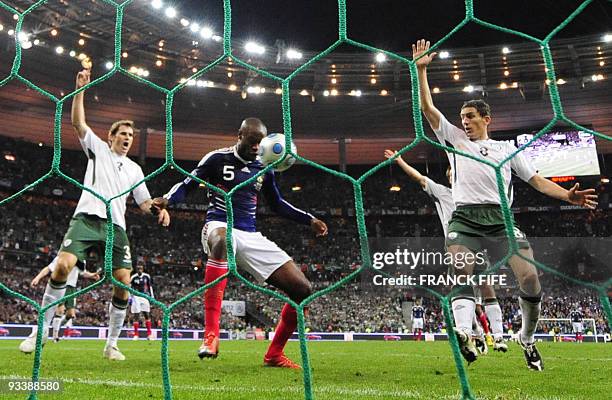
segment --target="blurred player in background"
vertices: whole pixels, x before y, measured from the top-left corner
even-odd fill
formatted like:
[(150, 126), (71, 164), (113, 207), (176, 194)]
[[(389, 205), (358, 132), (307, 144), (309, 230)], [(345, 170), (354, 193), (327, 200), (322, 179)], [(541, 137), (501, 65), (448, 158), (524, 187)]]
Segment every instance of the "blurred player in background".
[[(261, 283), (265, 282), (283, 291), (298, 304), (312, 293), (312, 285), (287, 253), (256, 230), (256, 215), (258, 195), (262, 193), (271, 209), (281, 216), (297, 223), (310, 226), (316, 236), (325, 236), (328, 230), (324, 222), (290, 204), (283, 199), (276, 184), (274, 172), (270, 170), (252, 183), (234, 193), (232, 200), (234, 214), (233, 245), (237, 265), (252, 274)], [(238, 132), (238, 141), (236, 145), (211, 152), (204, 156), (192, 174), (227, 192), (255, 175), (265, 167), (257, 158), (260, 142), (267, 134), (267, 127), (257, 118), (247, 118), (242, 123)], [(202, 234), (202, 244), (208, 256), (205, 274), (205, 285), (227, 273), (226, 226), (226, 207), (225, 198), (214, 191), (209, 191), (210, 202)], [(227, 279), (223, 279), (214, 286), (207, 289), (204, 294), (205, 312), (205, 326), (204, 341), (198, 352), (199, 358), (216, 358), (219, 351), (219, 324), (222, 301)], [(297, 326), (297, 312), (290, 304), (285, 304), (271, 344), (264, 358), (264, 366), (295, 368), (301, 367), (285, 356), (283, 350), (285, 345)], [(189, 177), (177, 184), (162, 198), (156, 198), (153, 203), (162, 209), (185, 201), (186, 195), (200, 185), (196, 180)]]
[[(131, 295), (131, 306), (130, 311), (132, 315), (133, 329), (133, 340), (138, 340), (139, 336), (139, 329), (140, 315), (141, 313), (145, 323), (148, 340), (154, 340), (151, 329), (150, 308), (150, 304), (147, 298), (135, 295)], [(131, 276), (131, 287), (136, 290), (149, 296), (154, 299), (153, 287), (151, 278), (149, 274), (144, 272), (144, 266), (142, 263), (138, 263), (136, 268), (137, 272)]]
[[(455, 155), (452, 162), (453, 178), (453, 198), (456, 208), (452, 215), (446, 240), (447, 248), (456, 259), (466, 260), (468, 255), (487, 249), (490, 256), (502, 257), (508, 246), (495, 169), (476, 160), (482, 157), (496, 165), (512, 155), (511, 159), (502, 165), (500, 171), (509, 204), (513, 197), (511, 181), (512, 171), (535, 189), (548, 196), (593, 210), (597, 206), (595, 189), (580, 191), (578, 184), (568, 190), (541, 176), (522, 153), (513, 154), (518, 150), (513, 144), (503, 141), (496, 141), (489, 138), (488, 127), (491, 121), (490, 106), (481, 100), (472, 100), (464, 103), (459, 112), (463, 130), (451, 124), (434, 105), (427, 78), (427, 68), (437, 53), (426, 54), (431, 44), (423, 39), (412, 45), (413, 57), (416, 63), (419, 83), (421, 110), (441, 144), (449, 143), (456, 149), (476, 157), (476, 159)], [(519, 283), (519, 303), (522, 313), (522, 327), (519, 336), (519, 343), (523, 349), (528, 368), (539, 371), (543, 370), (542, 358), (535, 344), (534, 334), (540, 313), (542, 293), (536, 267), (529, 260), (533, 260), (533, 253), (524, 233), (515, 225), (514, 234), (520, 255), (514, 254), (507, 260)], [(453, 299), (453, 306), (457, 336), (462, 348), (469, 346), (472, 322), (475, 306), (473, 294), (468, 286)], [(455, 273), (459, 275), (472, 275), (474, 266), (469, 262), (460, 267), (455, 261)]]
[[(54, 341), (57, 342), (60, 340), (59, 333), (61, 326), (65, 326), (64, 331), (64, 337), (70, 336), (70, 331), (73, 325), (76, 314), (76, 297), (58, 305), (52, 321), (52, 336)], [(77, 285), (78, 277), (81, 276), (87, 279), (100, 280), (99, 274), (86, 271), (86, 262), (78, 260), (75, 268), (69, 273), (66, 283), (66, 289), (65, 296), (69, 295), (77, 291)], [(39, 284), (42, 279), (52, 274), (57, 265), (57, 256), (49, 265), (41, 269), (39, 273), (32, 280), (30, 286), (35, 287)]]
[(412, 315), (411, 313), (412, 325), (413, 336), (417, 342), (421, 340), (424, 324), (424, 318), (425, 310), (421, 305), (419, 301), (416, 301), (414, 306), (412, 308)]
[(577, 305), (575, 305), (573, 310), (570, 313), (570, 320), (571, 318), (573, 332), (575, 335), (576, 342), (581, 343), (583, 342), (583, 319), (584, 317), (582, 312), (582, 308)]

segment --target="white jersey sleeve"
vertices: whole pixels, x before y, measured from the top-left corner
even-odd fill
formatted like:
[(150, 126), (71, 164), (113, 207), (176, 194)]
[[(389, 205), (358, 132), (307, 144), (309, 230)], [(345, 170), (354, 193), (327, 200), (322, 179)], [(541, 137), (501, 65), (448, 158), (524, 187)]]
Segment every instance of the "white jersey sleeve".
[[(523, 152), (518, 152), (515, 156), (511, 158), (510, 163), (511, 168), (520, 179), (527, 182), (537, 173), (532, 163), (524, 156)], [(509, 143), (508, 146), (509, 147), (508, 152), (510, 154), (514, 153), (517, 149), (515, 146)]]
[(88, 128), (85, 133), (84, 137), (82, 138), (79, 137), (79, 141), (84, 151), (88, 158), (90, 158), (90, 154), (89, 150), (93, 150), (94, 154), (99, 151), (103, 151), (108, 149), (108, 145), (104, 142), (89, 128)]
[[(146, 185), (146, 182), (142, 182), (142, 183), (133, 189), (132, 193), (134, 197), (135, 202), (140, 205), (147, 200), (151, 198), (150, 194)], [(144, 179), (144, 175), (141, 168), (138, 166), (137, 170), (135, 175), (133, 184), (136, 184)]]
[(459, 144), (463, 142), (469, 141), (469, 139), (463, 130), (452, 124), (448, 121), (444, 115), (440, 113), (440, 121), (438, 129), (433, 131), (441, 145), (447, 142), (451, 144), (455, 147), (458, 147)]

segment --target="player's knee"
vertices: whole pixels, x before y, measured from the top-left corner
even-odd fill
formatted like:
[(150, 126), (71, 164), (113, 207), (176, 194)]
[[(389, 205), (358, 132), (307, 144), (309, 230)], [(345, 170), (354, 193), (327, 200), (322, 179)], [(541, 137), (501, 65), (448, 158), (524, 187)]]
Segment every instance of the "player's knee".
[(209, 237), (208, 242), (211, 254), (210, 255), (214, 258), (218, 260), (225, 260), (227, 256), (226, 243), (225, 235), (216, 235)]
[(292, 300), (298, 302), (302, 301), (308, 297), (313, 293), (313, 289), (312, 285), (308, 280), (304, 279), (295, 285), (292, 295)]
[(523, 274), (522, 273), (520, 285), (523, 290), (528, 293), (532, 293), (539, 292), (540, 285), (538, 275), (536, 270), (532, 270), (534, 271), (529, 271)]

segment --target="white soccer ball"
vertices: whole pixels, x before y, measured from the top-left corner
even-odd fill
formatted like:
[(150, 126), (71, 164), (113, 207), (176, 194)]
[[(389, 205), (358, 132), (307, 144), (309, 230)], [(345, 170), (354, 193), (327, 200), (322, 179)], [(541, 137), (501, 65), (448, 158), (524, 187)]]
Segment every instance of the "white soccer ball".
[[(278, 133), (271, 133), (262, 139), (259, 146), (259, 150), (258, 159), (266, 166), (282, 158), (285, 147), (285, 135)], [(280, 163), (275, 166), (275, 170), (281, 172), (286, 170), (294, 164), (296, 160), (292, 155), (288, 154), (286, 158)], [(292, 141), (291, 148), (293, 153), (297, 154), (297, 149), (294, 143)]]

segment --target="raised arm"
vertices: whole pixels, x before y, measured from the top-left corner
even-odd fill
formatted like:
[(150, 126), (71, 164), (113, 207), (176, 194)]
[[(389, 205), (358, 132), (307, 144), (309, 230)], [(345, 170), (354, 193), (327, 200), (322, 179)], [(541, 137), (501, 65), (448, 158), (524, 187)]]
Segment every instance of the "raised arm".
[(566, 189), (536, 173), (528, 182), (533, 188), (546, 195), (572, 204), (581, 206), (590, 209), (595, 209), (597, 205), (597, 199), (598, 197), (595, 193), (595, 189), (579, 190), (579, 184), (577, 183), (569, 190)]
[[(433, 130), (437, 130), (440, 126), (441, 114), (439, 110), (434, 106), (427, 78), (427, 67), (431, 62), (437, 53), (436, 52), (426, 55), (425, 55), (416, 61), (416, 65), (418, 74), (420, 99), (420, 106), (421, 110), (425, 116)], [(413, 60), (415, 60), (428, 51), (430, 47), (430, 42), (422, 39), (412, 45), (413, 56)]]
[[(418, 171), (405, 162), (399, 154), (395, 160), (397, 163), (408, 176), (412, 180), (420, 184), (422, 188), (426, 188), (426, 180), (424, 176)], [(397, 151), (387, 149), (384, 153), (384, 156), (389, 159), (396, 155)]]
[[(72, 104), (71, 115), (71, 119), (72, 125), (79, 138), (83, 139), (89, 127), (86, 123), (84, 105), (84, 91), (83, 91), (74, 96)], [(86, 85), (90, 82), (90, 77), (91, 69), (84, 69), (77, 74), (76, 81), (76, 90)]]

